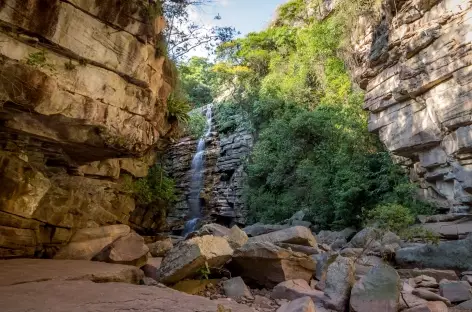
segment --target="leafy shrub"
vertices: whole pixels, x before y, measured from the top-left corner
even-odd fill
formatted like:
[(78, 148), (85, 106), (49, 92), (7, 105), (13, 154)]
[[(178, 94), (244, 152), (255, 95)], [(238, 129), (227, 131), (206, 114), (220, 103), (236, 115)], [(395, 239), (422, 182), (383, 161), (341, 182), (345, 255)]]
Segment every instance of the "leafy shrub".
[(155, 166), (151, 167), (147, 177), (141, 178), (134, 181), (129, 176), (125, 178), (125, 186), (135, 197), (139, 205), (148, 205), (159, 201), (170, 202), (174, 201), (176, 199), (175, 190), (175, 182), (167, 176), (160, 165), (156, 164)]
[(187, 134), (192, 136), (194, 138), (199, 138), (203, 136), (205, 132), (206, 126), (207, 128), (207, 121), (205, 117), (200, 113), (196, 112), (189, 114), (189, 120), (186, 126), (186, 130)]
[(372, 210), (368, 212), (368, 219), (370, 223), (374, 224), (381, 229), (391, 231), (396, 233), (400, 233), (409, 227), (413, 224), (415, 220), (411, 212), (407, 207), (397, 204), (389, 203), (391, 204), (382, 204), (378, 205)]
[(220, 133), (225, 134), (231, 133), (238, 129), (244, 129), (250, 131), (252, 128), (247, 112), (240, 106), (233, 102), (224, 102), (217, 105), (215, 111), (215, 119), (217, 124), (217, 128)]
[(191, 108), (186, 99), (178, 91), (174, 90), (174, 91), (169, 97), (167, 103), (168, 116), (175, 118), (178, 122), (183, 124), (188, 123), (190, 118), (188, 113), (190, 112)]

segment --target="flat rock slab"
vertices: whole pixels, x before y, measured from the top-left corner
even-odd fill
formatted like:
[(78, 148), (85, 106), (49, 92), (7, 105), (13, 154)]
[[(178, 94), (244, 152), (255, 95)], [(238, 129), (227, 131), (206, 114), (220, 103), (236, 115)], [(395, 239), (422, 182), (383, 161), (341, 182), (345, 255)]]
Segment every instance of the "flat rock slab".
[(266, 234), (261, 235), (254, 237), (249, 238), (248, 242), (251, 243), (261, 242), (280, 243), (285, 243), (305, 246), (316, 247), (317, 245), (316, 239), (308, 228), (301, 226), (295, 226), (289, 228), (280, 230)]
[[(133, 266), (78, 260), (59, 260), (37, 259), (14, 259), (10, 260), (0, 260), (0, 286), (5, 286), (33, 282), (53, 280), (88, 280), (96, 282), (117, 282), (137, 284), (143, 277), (142, 271)], [(0, 291), (1, 297), (5, 297), (4, 293)]]
[(48, 281), (37, 283), (29, 283), (11, 286), (0, 287), (0, 305), (5, 312), (24, 312), (28, 311), (43, 312), (61, 312), (65, 311), (72, 312), (94, 311), (92, 312), (125, 311), (187, 312), (216, 312), (225, 309), (234, 312), (254, 312), (252, 308), (237, 304), (233, 301), (223, 300), (211, 300), (201, 297), (189, 295), (163, 287), (142, 286), (120, 283), (95, 283), (88, 281)]

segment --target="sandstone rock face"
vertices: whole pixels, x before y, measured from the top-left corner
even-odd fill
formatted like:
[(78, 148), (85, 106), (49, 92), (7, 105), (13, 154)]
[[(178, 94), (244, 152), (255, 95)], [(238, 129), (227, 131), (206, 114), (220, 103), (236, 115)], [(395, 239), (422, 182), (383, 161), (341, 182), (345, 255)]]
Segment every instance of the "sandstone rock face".
[[(248, 130), (238, 129), (232, 133), (226, 134), (218, 133), (214, 122), (211, 127), (212, 132), (205, 142), (206, 147), (204, 152), (205, 162), (205, 175), (204, 184), (200, 198), (202, 203), (203, 215), (217, 215), (231, 219), (240, 224), (246, 224), (247, 211), (243, 198), (244, 160), (249, 154), (253, 144), (253, 136)], [(196, 150), (198, 141), (189, 137), (185, 137), (169, 147), (166, 153), (166, 171), (177, 181), (176, 185), (178, 198), (168, 219), (171, 224), (188, 216), (189, 206), (187, 200), (191, 178), (191, 163)], [(214, 119), (218, 118), (216, 113)]]
[(172, 284), (192, 275), (196, 275), (198, 270), (204, 267), (206, 262), (209, 267), (218, 267), (226, 263), (233, 255), (233, 251), (226, 240), (221, 237), (216, 237), (207, 235), (207, 236), (193, 238), (187, 241), (182, 242), (174, 247), (167, 255), (164, 259), (159, 270), (160, 276), (160, 281), (167, 284)]
[(86, 260), (90, 260), (99, 253), (106, 247), (115, 241), (115, 240), (130, 234), (130, 230), (129, 226), (123, 225), (113, 225), (111, 226), (107, 226), (96, 228), (79, 229), (72, 237), (69, 244), (58, 251), (55, 256), (55, 259)]
[(398, 310), (400, 290), (400, 279), (398, 273), (391, 267), (387, 265), (382, 265), (373, 268), (354, 285), (351, 294), (350, 304), (352, 311), (359, 312), (377, 311), (394, 312)]
[(299, 245), (315, 247), (317, 246), (316, 240), (309, 228), (301, 226), (296, 226), (285, 229), (254, 237), (252, 237), (247, 241), (250, 243), (260, 242), (281, 243), (297, 244)]
[(471, 131), (472, 119), (471, 88), (470, 35), (472, 24), (469, 17), (472, 10), (470, 2), (466, 0), (418, 1), (408, 0), (385, 6), (384, 19), (377, 24), (371, 24), (364, 29), (359, 29), (354, 39), (357, 59), (364, 65), (353, 70), (360, 85), (366, 91), (364, 108), (370, 112), (368, 128), (372, 132), (378, 133), (380, 138), (401, 163), (410, 170), (412, 180), (420, 184), (422, 196), (443, 208), (452, 212), (468, 212), (472, 204), (471, 181)]
[(191, 312), (197, 311), (206, 312), (225, 311), (230, 310), (234, 312), (255, 312), (252, 308), (226, 300), (211, 300), (198, 296), (189, 295), (164, 287), (139, 286), (121, 283), (95, 283), (88, 281), (46, 281), (39, 283), (29, 283), (4, 287), (0, 287), (0, 304), (5, 311), (18, 312), (34, 311), (43, 312), (56, 312), (69, 311), (73, 312), (94, 310), (98, 312), (135, 310), (144, 311)]
[(129, 224), (129, 218), (135, 208), (134, 199), (124, 190), (121, 175), (122, 171), (137, 177), (145, 176), (150, 165), (141, 157), (155, 147), (162, 150), (162, 143), (173, 127), (167, 116), (167, 98), (172, 90), (165, 56), (156, 56), (155, 43), (165, 24), (161, 16), (154, 21), (149, 19), (149, 3), (141, 0), (121, 1), (75, 0), (26, 1), (6, 0), (0, 6), (0, 23), (5, 26), (0, 31), (0, 101), (2, 109), (0, 113), (0, 185), (4, 186), (0, 192), (0, 224), (2, 235), (10, 238), (0, 241), (0, 257), (36, 256), (49, 257), (62, 245), (66, 244), (77, 229), (90, 228), (113, 224)]
[(411, 247), (407, 247), (397, 250), (395, 258), (397, 263), (403, 266), (416, 266), (421, 263), (421, 266), (439, 269), (448, 269), (461, 271), (472, 270), (472, 235), (469, 235), (466, 239), (455, 241), (450, 241), (440, 242), (437, 246), (433, 245), (422, 245)]
[(247, 243), (241, 248), (235, 251), (232, 263), (237, 271), (244, 277), (264, 286), (272, 287), (283, 281), (294, 279), (302, 279), (309, 282), (314, 272), (316, 264), (309, 256), (299, 253), (292, 252), (274, 245), (268, 242), (257, 242), (255, 243)]

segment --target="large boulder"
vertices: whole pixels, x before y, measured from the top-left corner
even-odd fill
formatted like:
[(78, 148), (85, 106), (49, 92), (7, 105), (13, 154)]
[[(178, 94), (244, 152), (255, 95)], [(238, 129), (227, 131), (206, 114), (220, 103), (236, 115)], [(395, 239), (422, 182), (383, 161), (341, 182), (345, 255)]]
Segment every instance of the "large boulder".
[(395, 259), (398, 264), (405, 267), (418, 266), (440, 269), (448, 269), (462, 271), (472, 270), (472, 235), (468, 235), (466, 239), (454, 241), (445, 241), (441, 242), (437, 245), (424, 244), (415, 246), (402, 248), (396, 251)]
[(281, 282), (292, 279), (302, 279), (306, 281), (310, 281), (316, 265), (315, 261), (307, 255), (290, 251), (277, 246), (269, 242), (258, 242), (254, 243), (248, 243), (234, 252), (232, 264), (234, 270), (244, 277), (264, 286), (272, 287)]
[(317, 245), (316, 239), (308, 228), (301, 226), (296, 226), (289, 228), (250, 238), (248, 242), (252, 243), (259, 242), (282, 243), (287, 243), (307, 246), (316, 247)]
[(333, 263), (329, 265), (327, 272), (324, 292), (327, 299), (325, 301), (325, 306), (336, 311), (344, 311), (347, 305), (348, 305), (351, 289), (355, 282), (355, 267), (353, 259), (342, 257), (338, 257)]
[(229, 234), (225, 237), (228, 241), (230, 245), (233, 249), (236, 249), (241, 247), (248, 241), (248, 237), (247, 234), (236, 225), (234, 225), (230, 230)]
[(371, 269), (368, 273), (357, 282), (352, 289), (350, 303), (351, 310), (355, 312), (370, 312), (374, 311), (391, 312), (398, 312), (399, 300), (401, 287), (400, 282), (400, 278), (395, 269), (387, 265), (381, 265)]
[(247, 227), (243, 228), (243, 230), (249, 237), (253, 237), (265, 234), (284, 229), (290, 227), (287, 225), (267, 225), (260, 223), (256, 223)]
[(153, 257), (164, 257), (167, 253), (169, 251), (173, 248), (173, 243), (171, 238), (168, 238), (147, 244), (149, 251)]
[(86, 228), (77, 230), (70, 240), (69, 244), (59, 250), (54, 257), (56, 259), (89, 260), (93, 259), (92, 258), (117, 239), (127, 235), (130, 233), (130, 227), (126, 225), (109, 225), (111, 226), (106, 226), (94, 228)]
[(230, 229), (222, 225), (214, 223), (209, 223), (211, 224), (206, 224), (201, 227), (198, 231), (197, 235), (200, 236), (207, 235), (211, 235), (215, 236), (222, 237), (226, 236), (230, 234)]
[(203, 268), (207, 263), (209, 267), (218, 267), (226, 263), (233, 255), (233, 251), (224, 237), (218, 237), (207, 235), (202, 237), (196, 237), (182, 242), (174, 247), (167, 255), (164, 259), (159, 270), (160, 277), (160, 281), (166, 284), (173, 284), (185, 278), (195, 275), (199, 269)]
[(311, 298), (309, 297), (303, 297), (298, 299), (297, 299), (283, 305), (275, 312), (316, 312), (317, 310)]
[(127, 235), (119, 238), (96, 255), (92, 260), (120, 264), (132, 265), (140, 267), (146, 264), (148, 256), (149, 249), (144, 243), (144, 239), (133, 231)]
[(341, 231), (329, 231), (325, 230), (321, 231), (316, 235), (317, 239), (318, 242), (324, 244), (331, 245), (338, 241), (338, 245), (340, 245), (340, 242), (346, 243), (355, 235), (356, 231), (356, 230), (351, 228), (347, 228)]
[(440, 295), (448, 299), (452, 303), (457, 303), (465, 301), (472, 299), (472, 289), (469, 283), (465, 281), (452, 281), (442, 280), (439, 285), (439, 291)]

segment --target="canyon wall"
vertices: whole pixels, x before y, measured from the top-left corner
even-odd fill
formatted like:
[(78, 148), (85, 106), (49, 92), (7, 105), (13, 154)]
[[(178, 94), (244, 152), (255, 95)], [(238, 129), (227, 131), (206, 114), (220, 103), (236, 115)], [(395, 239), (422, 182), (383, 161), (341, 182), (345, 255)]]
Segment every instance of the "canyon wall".
[(153, 227), (152, 216), (142, 217), (143, 211), (135, 210), (135, 202), (122, 183), (124, 173), (136, 177), (143, 177), (154, 161), (156, 149), (160, 149), (174, 126), (166, 113), (166, 100), (172, 89), (171, 66), (165, 55), (158, 55), (155, 47), (160, 34), (165, 26), (162, 16), (154, 16), (159, 7), (146, 0), (130, 0), (125, 2), (118, 0), (1, 0), (0, 6), (0, 257), (31, 256), (50, 256), (58, 246), (67, 242), (76, 229), (118, 223), (129, 224), (136, 228)]
[[(245, 172), (244, 173), (245, 162), (248, 157), (253, 144), (253, 137), (250, 131), (240, 127), (229, 133), (219, 133), (216, 125), (218, 118), (217, 109), (213, 107), (215, 117), (212, 124), (210, 136), (206, 140), (206, 146), (204, 156), (204, 178), (203, 187), (200, 197), (202, 209), (202, 215), (206, 217), (221, 218), (221, 222), (234, 222), (240, 224), (245, 224), (247, 220), (247, 211), (243, 197), (243, 192)], [(188, 217), (189, 209), (188, 200), (192, 175), (191, 164), (197, 148), (198, 141), (190, 137), (185, 137), (170, 146), (166, 153), (166, 171), (175, 180), (178, 199), (169, 214), (168, 220), (171, 228), (177, 229), (182, 228), (184, 221)]]
[[(472, 9), (470, 0), (422, 0), (384, 2), (383, 15), (376, 25), (358, 29), (353, 57), (350, 62), (359, 85), (366, 91), (364, 108), (370, 112), (368, 126), (370, 131), (378, 134), (381, 140), (400, 163), (409, 169), (412, 181), (418, 182), (421, 188), (421, 196), (435, 203), (443, 212), (458, 213), (470, 212), (472, 204), (472, 30)], [(367, 18), (359, 20), (359, 25), (368, 25)]]

